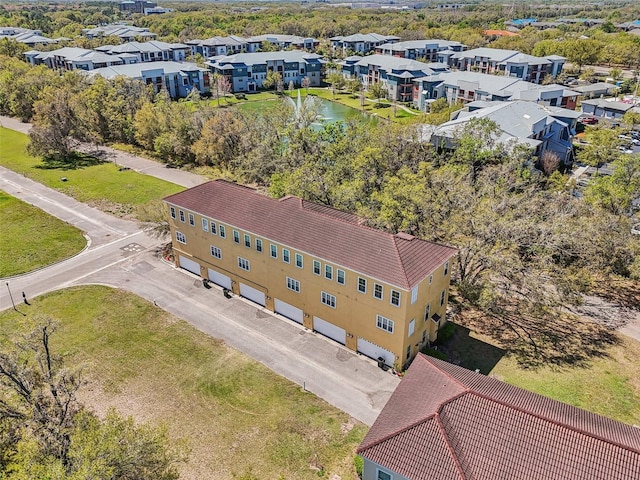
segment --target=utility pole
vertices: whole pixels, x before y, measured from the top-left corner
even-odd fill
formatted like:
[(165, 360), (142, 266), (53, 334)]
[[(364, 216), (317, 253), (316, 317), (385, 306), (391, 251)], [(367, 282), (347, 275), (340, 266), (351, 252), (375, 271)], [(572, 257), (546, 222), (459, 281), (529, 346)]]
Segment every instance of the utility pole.
[(9, 282), (6, 282), (6, 284), (9, 294), (12, 305), (14, 310), (17, 311), (18, 311), (14, 302), (11, 291), (9, 286)]

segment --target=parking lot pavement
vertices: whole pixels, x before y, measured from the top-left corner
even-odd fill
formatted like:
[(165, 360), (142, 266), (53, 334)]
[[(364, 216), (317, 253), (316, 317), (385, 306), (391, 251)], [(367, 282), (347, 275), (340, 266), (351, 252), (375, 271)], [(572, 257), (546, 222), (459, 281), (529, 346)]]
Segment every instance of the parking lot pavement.
[(269, 368), (366, 424), (371, 425), (400, 381), (398, 377), (377, 367), (375, 362), (297, 324), (239, 297), (225, 299), (220, 288), (205, 289), (200, 279), (157, 258), (150, 250), (97, 274), (83, 278), (82, 283), (98, 283), (116, 286), (135, 293), (184, 320), (205, 333), (223, 340), (230, 346), (246, 354)]

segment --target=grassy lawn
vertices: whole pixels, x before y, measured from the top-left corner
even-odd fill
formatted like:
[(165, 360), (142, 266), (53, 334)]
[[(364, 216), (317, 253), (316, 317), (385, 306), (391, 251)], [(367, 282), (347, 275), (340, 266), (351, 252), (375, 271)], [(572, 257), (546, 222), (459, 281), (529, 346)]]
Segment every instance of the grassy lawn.
[(29, 155), (26, 151), (28, 136), (24, 134), (0, 127), (0, 143), (2, 147), (0, 158), (0, 165), (22, 174), (38, 182), (62, 192), (90, 205), (120, 216), (135, 215), (135, 206), (146, 204), (182, 190), (183, 187), (146, 175), (129, 170), (120, 171), (116, 165), (108, 162), (74, 169), (48, 168), (40, 159)]
[[(31, 271), (67, 258), (77, 253), (85, 246), (86, 242), (80, 230), (54, 217), (31, 205), (0, 191), (0, 223), (2, 230), (0, 237), (0, 278), (11, 276)], [(28, 235), (23, 234), (28, 231)]]
[(471, 331), (459, 325), (451, 343), (444, 347), (449, 361), (454, 361), (470, 369), (476, 369), (509, 383), (599, 414), (632, 424), (640, 424), (640, 347), (640, 343), (622, 335), (620, 344), (609, 347), (605, 355), (591, 359), (586, 366), (547, 366), (539, 368), (522, 368), (513, 356), (506, 356), (491, 338)]
[[(121, 413), (132, 415), (138, 420), (166, 424), (171, 434), (188, 440), (192, 450), (190, 460), (182, 472), (185, 479), (223, 478), (229, 479), (252, 473), (251, 479), (304, 479), (331, 478), (335, 473), (345, 479), (355, 477), (353, 458), (355, 449), (366, 432), (366, 426), (351, 421), (348, 416), (254, 361), (134, 295), (104, 287), (93, 286), (68, 289), (32, 299), (25, 318), (10, 309), (0, 313), (0, 330), (7, 333), (26, 326), (36, 314), (48, 314), (59, 319), (62, 325), (51, 341), (55, 349), (68, 355), (68, 362), (87, 364), (86, 377), (90, 381), (81, 394), (85, 403), (100, 414), (113, 404)], [(323, 476), (314, 469), (316, 465), (324, 467)]]

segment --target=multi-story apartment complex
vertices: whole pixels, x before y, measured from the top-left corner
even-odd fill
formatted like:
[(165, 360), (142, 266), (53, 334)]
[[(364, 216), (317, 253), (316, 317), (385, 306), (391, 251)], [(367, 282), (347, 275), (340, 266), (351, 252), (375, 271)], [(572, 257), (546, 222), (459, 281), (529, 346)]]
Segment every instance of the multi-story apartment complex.
[(429, 40), (417, 40), (383, 44), (375, 48), (375, 52), (379, 54), (411, 59), (420, 59), (429, 62), (436, 62), (438, 59), (438, 53), (443, 51), (458, 52), (465, 50), (466, 46), (458, 42), (436, 39)]
[(330, 38), (333, 50), (341, 50), (345, 54), (350, 52), (360, 54), (365, 54), (370, 52), (380, 45), (398, 42), (401, 38), (391, 35), (382, 35), (375, 33), (361, 34), (359, 33), (347, 36), (338, 36)]
[(299, 87), (305, 77), (309, 79), (309, 86), (320, 86), (322, 65), (320, 55), (295, 50), (289, 51), (246, 53), (229, 56), (215, 57), (206, 63), (212, 72), (225, 76), (232, 87), (232, 92), (254, 92), (261, 88), (268, 72), (273, 71), (280, 75), (285, 86), (292, 82)]
[(420, 240), (406, 233), (391, 234), (365, 226), (357, 216), (290, 196), (274, 200), (252, 189), (218, 179), (165, 198), (173, 243), (176, 265), (332, 339), (348, 348), (397, 367), (412, 359), (423, 345), (436, 339), (438, 329), (445, 321), (450, 275), (450, 259), (457, 253), (454, 248)]
[[(448, 55), (448, 64), (460, 70), (468, 70), (490, 74), (500, 74), (539, 84), (548, 75), (555, 77), (560, 74), (565, 61), (564, 57), (553, 55), (545, 57), (536, 57), (513, 50), (486, 48), (477, 48), (471, 50), (458, 52)], [(443, 52), (437, 55), (443, 56)]]
[(264, 43), (269, 43), (276, 46), (281, 49), (288, 49), (293, 48), (300, 50), (313, 51), (319, 44), (319, 40), (312, 38), (293, 35), (273, 34), (266, 34), (247, 38), (235, 36), (221, 37), (214, 37), (204, 40), (191, 40), (187, 42), (191, 49), (193, 55), (199, 54), (206, 58), (213, 56), (230, 55), (241, 53), (252, 53), (260, 51)]
[(82, 33), (90, 39), (104, 37), (118, 38), (123, 42), (128, 42), (140, 39), (152, 40), (156, 38), (157, 34), (150, 32), (148, 28), (138, 27), (125, 24), (111, 24), (107, 25), (83, 29)]
[(341, 63), (343, 76), (351, 78), (358, 78), (366, 89), (372, 84), (381, 82), (386, 86), (389, 98), (396, 101), (405, 102), (411, 102), (413, 98), (414, 83), (416, 79), (447, 71), (448, 67), (443, 64), (432, 63), (428, 64), (414, 60), (384, 55), (375, 54), (370, 56), (360, 57), (356, 56), (348, 57)]

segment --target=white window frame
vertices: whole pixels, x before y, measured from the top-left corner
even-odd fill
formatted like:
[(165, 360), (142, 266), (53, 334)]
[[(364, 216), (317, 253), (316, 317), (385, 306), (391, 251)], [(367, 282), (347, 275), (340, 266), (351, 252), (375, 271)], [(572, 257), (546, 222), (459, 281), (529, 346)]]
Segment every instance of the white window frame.
[(262, 239), (255, 238), (255, 245), (256, 251), (260, 252), (261, 254), (263, 251), (263, 244)]
[(426, 323), (430, 317), (430, 303), (425, 306), (425, 312), (424, 319)]
[(303, 268), (303, 255), (299, 253), (296, 253), (295, 255), (295, 259), (296, 267), (301, 268)]
[(183, 210), (179, 210), (179, 218), (182, 223), (185, 223), (186, 220), (185, 213)]
[(270, 244), (270, 255), (271, 257), (276, 259), (278, 258), (278, 254), (277, 252), (278, 248), (277, 245), (273, 244)]
[[(378, 469), (376, 469), (376, 476), (374, 480), (393, 480), (393, 477), (391, 473)], [(380, 474), (381, 473), (386, 476), (385, 477), (381, 477)]]
[(194, 214), (190, 213), (188, 213), (189, 223), (190, 226), (195, 226), (195, 218)]
[[(367, 290), (367, 279), (362, 277), (358, 277), (358, 284), (357, 288), (359, 293), (361, 293), (366, 294)], [(364, 288), (365, 289), (361, 289), (361, 285), (363, 282)]]
[(336, 308), (336, 298), (335, 296), (323, 291), (321, 291), (321, 303), (332, 308)]
[(418, 285), (417, 285), (413, 287), (411, 295), (411, 304), (413, 304), (417, 301), (418, 295)]
[(313, 273), (316, 275), (321, 275), (322, 271), (321, 264), (321, 262), (317, 260), (313, 260)]
[(204, 232), (208, 232), (209, 230), (209, 224), (208, 219), (204, 218), (201, 219), (202, 225), (202, 229)]
[(414, 334), (415, 330), (415, 318), (414, 318), (409, 322), (408, 331), (408, 337), (410, 337)]
[[(373, 293), (373, 297), (379, 300), (382, 300), (384, 296), (384, 286), (380, 284), (376, 283), (374, 283)], [(380, 296), (378, 296), (377, 292), (378, 286), (380, 290)]]
[(431, 285), (433, 281), (433, 275), (430, 275), (429, 278), (429, 284)]
[(441, 292), (440, 301), (440, 306), (442, 307), (444, 304), (446, 300), (446, 290), (444, 290)]
[(443, 274), (444, 276), (448, 276), (447, 275), (449, 271), (449, 261), (446, 261), (444, 265)]
[(411, 355), (411, 349), (412, 349), (411, 345), (408, 345), (407, 348), (406, 355), (406, 359), (407, 361), (410, 357)]
[(219, 236), (222, 238), (226, 238), (226, 229), (224, 225), (220, 224), (219, 227)]
[(393, 334), (394, 330), (394, 321), (383, 316), (378, 314), (376, 317), (376, 327), (387, 332), (391, 334)]
[(176, 231), (176, 241), (180, 243), (185, 244), (187, 243), (186, 238), (186, 237), (182, 232)]
[(238, 267), (243, 270), (248, 271), (250, 271), (250, 262), (249, 260), (242, 257), (238, 257)]
[(176, 219), (176, 211), (175, 207), (171, 206), (170, 209), (170, 214), (171, 218)]
[(300, 293), (300, 282), (297, 280), (290, 277), (286, 277), (287, 287), (288, 289), (293, 291), (297, 293)]
[(214, 221), (211, 221), (210, 224), (210, 233), (213, 235), (217, 235), (217, 231), (216, 224)]
[(341, 269), (337, 269), (336, 274), (336, 279), (337, 283), (341, 285), (345, 285), (346, 283), (346, 275), (345, 271)]
[(240, 236), (239, 231), (238, 231), (234, 229), (233, 232), (233, 239), (234, 243), (240, 244)]
[(251, 243), (251, 238), (249, 234), (244, 234), (244, 246), (248, 248), (251, 248), (252, 244)]
[(325, 264), (324, 273), (324, 278), (329, 280), (333, 280), (333, 268), (331, 265)]
[(222, 255), (221, 250), (220, 248), (212, 245), (210, 245), (210, 252), (213, 257), (221, 260), (222, 259)]
[(393, 306), (400, 307), (401, 301), (401, 292), (392, 289), (390, 295), (390, 302)]
[(282, 258), (283, 262), (288, 263), (290, 263), (290, 250), (283, 248), (282, 251)]

